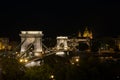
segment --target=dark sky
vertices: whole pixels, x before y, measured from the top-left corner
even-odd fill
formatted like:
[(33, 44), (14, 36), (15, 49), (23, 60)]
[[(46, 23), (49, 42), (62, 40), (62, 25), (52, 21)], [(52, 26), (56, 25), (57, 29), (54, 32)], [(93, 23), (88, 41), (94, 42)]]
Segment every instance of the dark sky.
[(21, 30), (39, 30), (43, 31), (44, 35), (47, 36), (54, 36), (54, 37), (58, 35), (72, 35), (77, 32), (80, 31), (82, 32), (84, 30), (85, 26), (87, 26), (92, 29), (94, 36), (111, 36), (120, 35), (119, 29), (120, 25), (120, 2), (114, 0), (112, 1), (104, 1), (100, 0), (96, 1), (90, 0), (92, 1), (86, 0), (82, 1), (76, 2), (61, 2), (29, 2), (26, 1), (22, 2), (13, 2), (15, 3), (9, 2), (5, 2), (1, 3), (0, 8), (0, 36), (5, 37), (9, 37), (13, 39), (19, 38), (19, 34)]

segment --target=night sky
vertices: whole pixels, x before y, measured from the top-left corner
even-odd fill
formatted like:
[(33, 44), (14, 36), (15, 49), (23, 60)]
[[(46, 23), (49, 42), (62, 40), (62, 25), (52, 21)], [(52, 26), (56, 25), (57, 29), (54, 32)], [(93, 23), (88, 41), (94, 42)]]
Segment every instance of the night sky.
[(91, 1), (83, 0), (85, 1), (73, 2), (61, 2), (29, 2), (26, 1), (22, 2), (13, 2), (15, 3), (9, 2), (5, 2), (1, 3), (0, 8), (0, 36), (3, 37), (8, 37), (13, 39), (17, 39), (19, 38), (19, 34), (21, 30), (41, 30), (46, 37), (55, 37), (58, 35), (73, 35), (79, 31), (81, 31), (82, 32), (86, 26), (92, 30), (95, 37), (104, 36), (113, 36), (120, 35), (119, 29), (120, 25), (120, 2), (116, 1), (113, 0), (113, 1), (106, 2), (101, 0), (102, 1)]

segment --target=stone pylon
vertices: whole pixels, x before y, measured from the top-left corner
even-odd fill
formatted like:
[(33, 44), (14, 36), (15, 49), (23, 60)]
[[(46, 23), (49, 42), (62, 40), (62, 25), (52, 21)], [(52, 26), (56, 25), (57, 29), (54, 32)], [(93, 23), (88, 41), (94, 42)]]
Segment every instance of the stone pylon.
[[(37, 56), (41, 55), (42, 51), (42, 35), (43, 37), (42, 31), (21, 31), (21, 35), (20, 33), (21, 39), (21, 43), (22, 43), (20, 52), (23, 53), (27, 53), (27, 52), (31, 47), (32, 45), (34, 47), (33, 50), (34, 55)], [(23, 55), (26, 56), (26, 54)]]

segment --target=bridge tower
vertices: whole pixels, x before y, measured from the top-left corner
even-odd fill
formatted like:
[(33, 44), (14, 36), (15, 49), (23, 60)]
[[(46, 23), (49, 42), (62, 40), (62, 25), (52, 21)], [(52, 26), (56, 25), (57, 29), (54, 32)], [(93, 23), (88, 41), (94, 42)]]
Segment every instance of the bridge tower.
[(22, 42), (20, 53), (21, 54), (25, 53), (23, 56), (24, 56), (28, 55), (26, 54), (27, 50), (30, 50), (28, 49), (32, 47), (31, 46), (35, 47), (33, 48), (33, 52), (34, 56), (40, 57), (39, 56), (41, 55), (42, 51), (42, 35), (43, 37), (42, 31), (21, 31), (21, 34), (19, 34), (21, 37), (21, 44)]
[(68, 41), (68, 37), (64, 36), (60, 36), (58, 37), (57, 38), (57, 44), (56, 49), (59, 50), (68, 50), (68, 46), (67, 41)]

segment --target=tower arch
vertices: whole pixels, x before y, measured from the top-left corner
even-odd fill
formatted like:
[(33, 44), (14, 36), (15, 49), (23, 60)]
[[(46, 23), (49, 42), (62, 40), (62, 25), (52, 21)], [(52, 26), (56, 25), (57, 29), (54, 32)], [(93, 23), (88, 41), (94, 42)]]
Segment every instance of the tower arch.
[[(21, 37), (21, 43), (22, 41), (23, 43), (21, 46), (20, 52), (21, 54), (26, 52), (31, 46), (34, 46), (33, 53), (34, 51), (34, 56), (40, 56), (42, 52), (42, 35), (43, 37), (42, 31), (21, 31), (21, 34), (19, 34)], [(26, 54), (23, 55), (26, 56)], [(23, 42), (23, 41), (24, 41), (25, 42)]]

